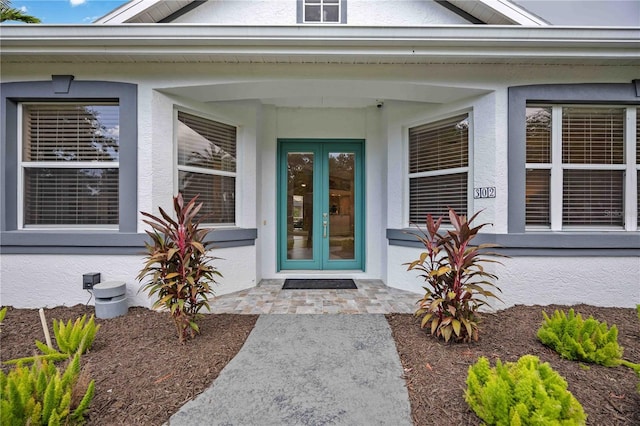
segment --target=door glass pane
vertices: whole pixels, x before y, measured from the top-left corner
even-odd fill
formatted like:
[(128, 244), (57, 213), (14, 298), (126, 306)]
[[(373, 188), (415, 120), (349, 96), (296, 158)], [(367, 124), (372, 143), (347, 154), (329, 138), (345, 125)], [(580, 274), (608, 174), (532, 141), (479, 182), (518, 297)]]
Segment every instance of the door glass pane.
[[(329, 153), (329, 169), (328, 204), (329, 208), (328, 217), (329, 256), (330, 260), (338, 259), (355, 259), (354, 243), (355, 191), (355, 153)], [(323, 227), (325, 219), (323, 217)]]
[(289, 152), (287, 158), (287, 260), (313, 260), (313, 237), (312, 233), (313, 227), (313, 178), (314, 156), (312, 152)]

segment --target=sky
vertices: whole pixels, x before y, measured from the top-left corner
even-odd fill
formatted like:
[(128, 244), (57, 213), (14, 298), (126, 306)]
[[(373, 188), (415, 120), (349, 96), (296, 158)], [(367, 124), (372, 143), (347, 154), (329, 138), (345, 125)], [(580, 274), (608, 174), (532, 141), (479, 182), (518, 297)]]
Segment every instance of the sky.
[[(518, 4), (551, 23), (557, 25), (595, 25), (618, 26), (640, 26), (640, 0), (512, 0)], [(45, 24), (88, 24), (103, 16), (128, 0), (12, 0), (12, 6), (21, 9), (26, 13), (39, 18)]]
[(20, 9), (25, 13), (38, 18), (45, 24), (88, 24), (103, 16), (114, 9), (127, 2), (127, 0), (10, 0), (13, 8)]

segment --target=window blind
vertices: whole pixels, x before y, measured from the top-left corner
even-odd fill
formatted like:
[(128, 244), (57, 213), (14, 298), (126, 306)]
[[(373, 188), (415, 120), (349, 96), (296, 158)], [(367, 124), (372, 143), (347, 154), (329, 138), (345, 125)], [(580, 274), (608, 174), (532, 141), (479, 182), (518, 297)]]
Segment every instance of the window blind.
[(409, 129), (409, 222), (414, 223), (424, 223), (428, 213), (435, 217), (444, 216), (444, 221), (448, 223), (448, 209), (453, 208), (459, 214), (467, 214), (468, 174), (469, 120), (468, 113), (456, 116), (418, 126)]
[(549, 227), (550, 225), (550, 169), (528, 169), (526, 172), (526, 224), (531, 225)]
[(24, 193), (24, 201), (25, 205), (24, 220), (24, 225), (118, 225), (118, 169), (48, 169), (34, 168), (25, 170)]
[(636, 166), (640, 166), (640, 108), (637, 108), (636, 111)]
[(178, 165), (199, 167), (214, 170), (236, 172), (236, 127), (199, 117), (179, 111), (178, 116)]
[(528, 107), (526, 110), (526, 163), (551, 163), (551, 108)]
[[(562, 146), (563, 164), (570, 165), (577, 164), (604, 165), (624, 164), (625, 150), (624, 134), (625, 112), (624, 108), (598, 108), (566, 107), (562, 110)], [(563, 226), (624, 226), (624, 173), (620, 170), (589, 170), (568, 168), (564, 170), (563, 183)]]
[(222, 176), (209, 174), (195, 173), (179, 171), (179, 189), (185, 199), (190, 201), (194, 196), (199, 195), (198, 201), (203, 204), (198, 217), (203, 223), (230, 224), (235, 224), (235, 177)]
[(198, 217), (203, 223), (222, 224), (229, 225), (235, 223), (236, 157), (236, 145), (237, 131), (236, 127), (183, 112), (178, 111), (178, 170), (179, 190), (187, 200), (199, 195), (198, 201), (203, 204)]
[(469, 143), (468, 128), (468, 115), (464, 114), (444, 120), (419, 126), (409, 129), (409, 173), (416, 173), (448, 169), (468, 166), (468, 147)]
[(590, 170), (574, 169), (572, 170), (564, 170), (563, 183), (563, 225), (574, 226), (590, 226), (595, 225), (624, 227), (624, 174), (622, 170)]
[(625, 112), (623, 108), (572, 108), (563, 108), (562, 135), (562, 147), (563, 163), (568, 164), (624, 164), (624, 132)]
[[(50, 103), (46, 104), (22, 104), (22, 180), (23, 226), (49, 225), (66, 226), (110, 226), (119, 224), (119, 110), (118, 105), (94, 103), (88, 104), (71, 104)], [(83, 162), (76, 167), (72, 164)]]
[(467, 173), (462, 173), (422, 177), (410, 178), (409, 182), (410, 186), (410, 206), (409, 219), (411, 223), (424, 223), (428, 213), (437, 218), (443, 216), (448, 223), (448, 212), (449, 208), (453, 208), (458, 214), (467, 214)]
[(119, 113), (117, 105), (56, 104), (43, 104), (33, 105), (25, 104), (23, 108), (24, 123), (23, 128), (23, 161), (33, 162), (54, 161), (118, 161), (119, 145)]

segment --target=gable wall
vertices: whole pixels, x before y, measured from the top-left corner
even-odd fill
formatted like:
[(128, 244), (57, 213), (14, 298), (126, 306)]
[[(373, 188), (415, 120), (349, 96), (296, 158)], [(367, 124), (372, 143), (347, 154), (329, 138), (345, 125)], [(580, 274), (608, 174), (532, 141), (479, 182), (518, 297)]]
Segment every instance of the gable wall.
[[(410, 26), (452, 24), (470, 24), (465, 19), (432, 1), (402, 0), (347, 0), (347, 25)], [(171, 22), (176, 23), (194, 23), (232, 25), (295, 25), (297, 21), (297, 0), (218, 0), (206, 2)]]

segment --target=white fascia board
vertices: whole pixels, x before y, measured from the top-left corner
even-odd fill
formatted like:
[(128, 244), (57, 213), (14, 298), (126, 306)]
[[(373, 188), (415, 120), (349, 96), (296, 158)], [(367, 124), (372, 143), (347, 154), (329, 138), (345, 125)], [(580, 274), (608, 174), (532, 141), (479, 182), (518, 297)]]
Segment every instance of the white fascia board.
[(94, 21), (94, 24), (121, 24), (126, 22), (130, 19), (144, 12), (164, 0), (131, 0), (110, 12), (104, 16)]
[(550, 25), (546, 21), (527, 11), (521, 7), (508, 0), (475, 0), (489, 7), (498, 13), (517, 24), (527, 26), (546, 26)]
[(396, 56), (434, 55), (443, 57), (498, 58), (562, 58), (571, 57), (640, 59), (640, 27), (597, 28), (581, 27), (459, 26), (413, 27), (339, 27), (309, 26), (283, 26), (273, 27), (192, 25), (121, 24), (116, 25), (67, 25), (3, 26), (0, 36), (0, 51), (3, 57), (19, 55), (33, 56), (48, 55), (102, 55), (106, 56), (137, 55), (142, 59), (146, 55), (191, 55), (224, 54), (301, 55), (306, 54)]

